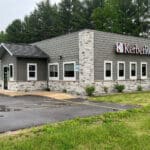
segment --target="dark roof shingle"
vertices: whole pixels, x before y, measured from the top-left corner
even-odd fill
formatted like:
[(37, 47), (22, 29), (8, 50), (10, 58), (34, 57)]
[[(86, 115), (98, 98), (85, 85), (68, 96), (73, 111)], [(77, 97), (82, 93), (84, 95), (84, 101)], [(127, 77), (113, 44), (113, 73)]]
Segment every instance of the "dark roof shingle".
[(37, 46), (25, 44), (8, 44), (4, 43), (1, 45), (5, 47), (3, 48), (7, 48), (8, 51), (9, 49), (9, 51), (13, 56), (20, 57), (36, 58), (48, 58), (49, 56), (39, 48)]

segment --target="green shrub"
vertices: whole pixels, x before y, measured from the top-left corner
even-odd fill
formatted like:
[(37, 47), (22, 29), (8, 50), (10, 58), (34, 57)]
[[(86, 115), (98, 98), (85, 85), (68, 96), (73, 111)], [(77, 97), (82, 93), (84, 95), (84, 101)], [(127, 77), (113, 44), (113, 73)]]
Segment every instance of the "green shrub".
[(140, 85), (137, 86), (137, 91), (142, 91), (143, 89), (144, 88)]
[(63, 93), (67, 93), (67, 90), (65, 89), (62, 90)]
[(95, 91), (95, 87), (93, 86), (87, 86), (85, 89), (86, 93), (88, 96), (92, 96)]
[(125, 87), (126, 86), (117, 84), (116, 83), (115, 88), (119, 93), (122, 93), (125, 88)]
[(29, 92), (29, 90), (27, 88), (23, 91), (25, 92)]
[(103, 89), (105, 93), (108, 93), (108, 87), (104, 86)]
[(47, 91), (51, 91), (50, 88), (46, 88), (43, 90)]

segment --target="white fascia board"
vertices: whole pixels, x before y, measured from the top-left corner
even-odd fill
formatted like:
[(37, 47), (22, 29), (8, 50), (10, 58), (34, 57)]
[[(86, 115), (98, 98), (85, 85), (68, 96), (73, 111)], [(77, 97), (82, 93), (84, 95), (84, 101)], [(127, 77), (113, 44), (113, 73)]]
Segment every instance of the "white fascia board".
[(1, 45), (12, 57), (13, 55), (10, 51), (5, 45), (4, 43), (1, 43)]

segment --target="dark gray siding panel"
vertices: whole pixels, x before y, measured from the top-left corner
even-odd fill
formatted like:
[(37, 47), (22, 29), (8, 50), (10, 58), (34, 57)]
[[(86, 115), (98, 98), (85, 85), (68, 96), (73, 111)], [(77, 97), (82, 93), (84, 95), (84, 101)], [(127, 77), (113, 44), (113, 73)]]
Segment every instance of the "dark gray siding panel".
[[(70, 61), (76, 61), (77, 64), (79, 64), (79, 39), (78, 32), (74, 33), (73, 33), (58, 37), (46, 40), (39, 42), (33, 44), (36, 45), (45, 52), (49, 55), (50, 59), (50, 63), (54, 63), (58, 62), (60, 67), (60, 80), (64, 79), (63, 78), (63, 62)], [(59, 56), (62, 56), (63, 58), (61, 61)], [(78, 72), (77, 74), (77, 80), (79, 77)]]
[(115, 46), (116, 42), (122, 42), (126, 43), (137, 44), (140, 46), (148, 45), (150, 48), (150, 40), (142, 38), (127, 36), (117, 34), (94, 31), (95, 37), (95, 45), (94, 43), (95, 50), (94, 54), (95, 60), (94, 64), (95, 70), (95, 80), (103, 80), (104, 78), (104, 61), (106, 60), (113, 61), (113, 80), (116, 80), (117, 78), (117, 61), (125, 61), (126, 69), (126, 79), (129, 79), (129, 62), (137, 62), (138, 70), (138, 79), (140, 79), (140, 66), (142, 61), (144, 62), (148, 62), (148, 77), (150, 77), (150, 56), (142, 56), (132, 55), (116, 54), (115, 51)]
[(17, 81), (27, 81), (27, 63), (37, 63), (37, 80), (40, 81), (46, 81), (47, 79), (47, 60), (45, 59), (40, 59), (32, 58), (34, 59), (30, 58), (31, 59), (27, 58), (18, 58), (17, 61), (18, 72), (17, 73)]
[(1, 70), (2, 68), (1, 76), (2, 80), (3, 78), (3, 68), (4, 66), (8, 66), (9, 64), (13, 64), (14, 66), (14, 80), (18, 79), (17, 78), (17, 72), (16, 74), (17, 70), (16, 63), (16, 58), (12, 56), (9, 55), (11, 54), (8, 54), (5, 50), (5, 52), (1, 60)]

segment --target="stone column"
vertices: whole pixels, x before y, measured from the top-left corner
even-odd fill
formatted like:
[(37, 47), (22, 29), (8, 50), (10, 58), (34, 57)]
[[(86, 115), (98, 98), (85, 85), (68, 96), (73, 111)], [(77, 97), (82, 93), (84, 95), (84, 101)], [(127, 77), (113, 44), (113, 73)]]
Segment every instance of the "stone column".
[(81, 84), (83, 88), (84, 87), (88, 85), (90, 85), (94, 83), (94, 32), (91, 30), (85, 30), (79, 33), (79, 66), (80, 64), (79, 78), (80, 86)]

